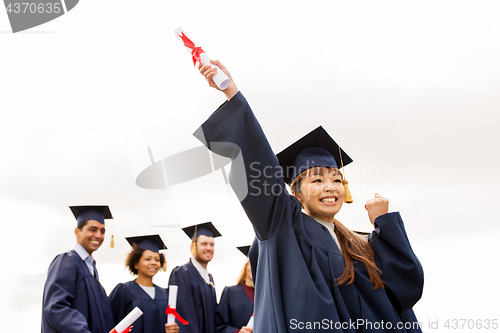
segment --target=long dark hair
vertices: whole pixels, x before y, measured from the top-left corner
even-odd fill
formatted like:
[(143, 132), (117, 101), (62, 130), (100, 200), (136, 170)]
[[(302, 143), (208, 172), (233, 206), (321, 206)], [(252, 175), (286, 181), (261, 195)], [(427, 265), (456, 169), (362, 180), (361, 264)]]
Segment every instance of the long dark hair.
[[(343, 273), (337, 280), (338, 285), (353, 283), (355, 277), (354, 270), (354, 262), (355, 260), (363, 262), (370, 278), (370, 282), (374, 285), (375, 289), (383, 288), (384, 286), (383, 282), (380, 276), (381, 272), (375, 264), (375, 254), (373, 249), (370, 244), (366, 239), (350, 230), (337, 220), (334, 221), (335, 226), (334, 230), (340, 245), (345, 265)], [(291, 188), (292, 193), (297, 194), (299, 193), (301, 188), (300, 184), (302, 178), (308, 176), (311, 169), (307, 169), (297, 176), (298, 179), (292, 183)], [(320, 172), (326, 174), (332, 172), (342, 177), (342, 173), (336, 168), (328, 168), (320, 167)]]

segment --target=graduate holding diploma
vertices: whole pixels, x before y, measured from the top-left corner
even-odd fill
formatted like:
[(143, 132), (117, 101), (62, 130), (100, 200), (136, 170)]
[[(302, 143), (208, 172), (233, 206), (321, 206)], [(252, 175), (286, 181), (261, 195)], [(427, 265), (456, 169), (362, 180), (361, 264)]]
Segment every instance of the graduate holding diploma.
[(100, 247), (104, 240), (105, 230), (105, 219), (113, 218), (108, 206), (72, 206), (70, 208), (78, 223), (75, 232), (77, 242), (72, 250), (58, 255), (51, 264), (48, 270), (43, 296), (41, 333), (53, 333), (57, 332), (64, 333), (108, 333), (114, 327), (111, 309), (104, 289), (100, 283), (96, 263), (92, 255)]
[[(423, 288), (423, 270), (410, 245), (401, 216), (398, 212), (389, 212), (389, 201), (377, 193), (365, 205), (368, 217), (375, 230), (366, 238), (357, 235), (335, 218), (345, 201), (353, 202), (341, 169), (352, 161), (323, 128), (319, 127), (296, 142), (276, 156), (273, 152), (264, 133), (243, 94), (239, 91), (229, 73), (219, 61), (211, 61), (231, 78), (231, 84), (223, 92), (227, 99), (194, 134), (213, 152), (233, 159), (230, 178), (232, 187), (237, 190), (246, 185), (248, 192), (240, 201), (253, 226), (258, 239), (257, 254), (250, 254), (252, 267), (256, 264), (254, 332), (345, 332), (407, 332), (401, 316), (420, 299)], [(211, 79), (217, 69), (199, 65), (200, 71), (212, 87), (218, 89)], [(329, 128), (335, 129), (341, 122), (332, 117)], [(290, 185), (292, 196), (285, 188)]]
[(132, 274), (138, 276), (135, 280), (119, 284), (114, 288), (109, 297), (113, 314), (115, 324), (118, 324), (130, 312), (137, 306), (144, 314), (134, 322), (132, 332), (135, 333), (176, 333), (180, 330), (177, 324), (167, 325), (167, 315), (164, 313), (168, 306), (168, 294), (167, 290), (158, 286), (153, 283), (153, 278), (165, 263), (165, 256), (158, 250), (166, 248), (159, 235), (128, 237), (127, 241), (131, 244), (132, 248), (126, 259), (126, 266)]
[(180, 333), (216, 333), (215, 320), (215, 313), (217, 304), (214, 280), (212, 276), (208, 271), (208, 265), (214, 255), (215, 243), (214, 238), (221, 236), (219, 232), (211, 222), (206, 222), (199, 224), (183, 228), (183, 230), (191, 240), (191, 252), (192, 256), (186, 264), (175, 267), (171, 273), (169, 280), (169, 286), (177, 285), (178, 289), (177, 310), (190, 324), (180, 326)]

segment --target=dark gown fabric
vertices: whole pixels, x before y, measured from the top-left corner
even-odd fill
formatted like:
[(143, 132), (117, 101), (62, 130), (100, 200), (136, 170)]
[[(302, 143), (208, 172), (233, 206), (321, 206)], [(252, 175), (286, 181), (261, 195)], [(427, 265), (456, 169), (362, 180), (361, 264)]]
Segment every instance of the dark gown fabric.
[(111, 308), (105, 291), (99, 282), (90, 272), (86, 264), (74, 250), (57, 255), (49, 267), (44, 292), (42, 308), (42, 320), (41, 333), (58, 332), (70, 333), (77, 332), (107, 333), (114, 327)]
[(239, 285), (225, 287), (222, 293), (220, 301), (217, 307), (216, 316), (216, 327), (218, 333), (233, 333), (242, 328), (240, 327), (246, 326), (253, 312), (254, 307), (254, 303), (249, 297), (242, 284), (237, 284)]
[[(326, 228), (301, 211), (300, 202), (288, 193), (281, 175), (278, 162), (257, 120), (242, 93), (238, 92), (231, 100), (225, 103), (195, 132), (195, 136), (214, 152), (232, 159), (230, 181), (247, 215), (252, 223), (258, 239), (258, 255), (252, 254), (250, 258), (258, 257), (256, 272), (256, 285), (254, 326), (255, 332), (286, 332), (290, 331), (317, 332), (327, 329), (332, 332), (406, 332), (402, 327), (400, 315), (412, 307), (421, 297), (423, 286), (423, 270), (409, 243), (400, 213), (389, 213), (378, 217), (375, 221), (375, 230), (369, 235), (368, 239), (375, 252), (377, 265), (382, 272), (385, 288), (374, 290), (364, 265), (358, 261), (354, 263), (355, 279), (352, 284), (337, 285), (336, 281), (344, 270), (344, 261), (339, 249)], [(248, 190), (246, 196), (241, 197), (242, 189)]]
[[(208, 285), (190, 261), (184, 265), (175, 267), (172, 272), (169, 279), (169, 286), (174, 285), (178, 285), (177, 305), (176, 312), (184, 319), (190, 322), (188, 325), (183, 325), (176, 319), (180, 333), (215, 333), (215, 314), (217, 303), (215, 289), (212, 285)], [(213, 279), (210, 274), (210, 279), (213, 284)]]
[(153, 299), (134, 281), (130, 281), (125, 283), (121, 283), (116, 286), (110, 294), (109, 299), (113, 313), (115, 326), (117, 324), (137, 306), (144, 314), (136, 320), (133, 325), (133, 333), (165, 333), (165, 325), (167, 318), (165, 311), (168, 306), (168, 291), (155, 285), (155, 298)]

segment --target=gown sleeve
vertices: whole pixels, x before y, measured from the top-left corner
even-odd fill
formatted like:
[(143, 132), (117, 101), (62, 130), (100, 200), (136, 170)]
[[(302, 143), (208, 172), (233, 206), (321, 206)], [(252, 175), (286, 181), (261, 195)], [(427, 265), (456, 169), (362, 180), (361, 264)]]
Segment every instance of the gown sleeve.
[(217, 305), (216, 316), (216, 327), (217, 333), (234, 333), (242, 327), (239, 328), (231, 326), (230, 317), (230, 293), (227, 287), (223, 290), (219, 304)]
[(408, 310), (420, 299), (423, 288), (424, 277), (422, 267), (417, 257), (413, 252), (408, 239), (401, 216), (398, 212), (384, 214), (375, 219), (375, 229), (369, 237), (369, 241), (375, 252), (377, 265), (382, 272), (381, 276), (388, 296), (396, 311), (400, 314)]
[(60, 332), (75, 333), (90, 332), (86, 319), (82, 313), (71, 307), (74, 300), (76, 291), (76, 283), (77, 273), (74, 261), (69, 254), (65, 253), (57, 256), (51, 264), (49, 268), (44, 292), (43, 309), (43, 313), (48, 322), (51, 327)]
[(169, 279), (169, 286), (173, 285), (177, 285), (178, 287), (176, 310), (179, 315), (190, 323), (187, 325), (183, 325), (176, 319), (177, 325), (178, 323), (180, 333), (198, 333), (199, 323), (194, 302), (193, 295), (190, 285), (190, 279), (186, 271), (185, 271), (182, 266), (174, 268)]
[(229, 181), (254, 227), (258, 238), (264, 240), (280, 232), (289, 227), (294, 219), (292, 215), (300, 214), (300, 203), (287, 193), (280, 166), (260, 125), (242, 93), (240, 91), (222, 106), (193, 134), (213, 152), (232, 159)]
[(120, 283), (112, 290), (109, 296), (109, 299), (113, 315), (114, 323), (115, 326), (128, 314), (127, 309), (127, 303), (125, 288), (124, 284)]

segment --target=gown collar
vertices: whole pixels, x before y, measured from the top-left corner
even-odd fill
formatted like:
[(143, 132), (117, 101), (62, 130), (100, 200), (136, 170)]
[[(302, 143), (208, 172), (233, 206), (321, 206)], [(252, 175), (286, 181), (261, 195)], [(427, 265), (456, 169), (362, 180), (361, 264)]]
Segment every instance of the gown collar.
[(340, 245), (340, 244), (334, 231), (335, 227), (335, 224), (333, 223), (327, 222), (317, 218), (314, 218), (315, 221), (324, 226), (327, 228), (330, 234), (331, 235), (340, 251), (342, 252)]
[(193, 265), (204, 280), (207, 284), (210, 284), (211, 281), (210, 280), (209, 274), (207, 270), (201, 266), (202, 265), (198, 262), (197, 262), (192, 256), (191, 261)]
[(89, 256), (91, 261), (95, 260), (93, 258), (80, 244), (76, 243), (73, 249), (80, 257), (84, 262)]

